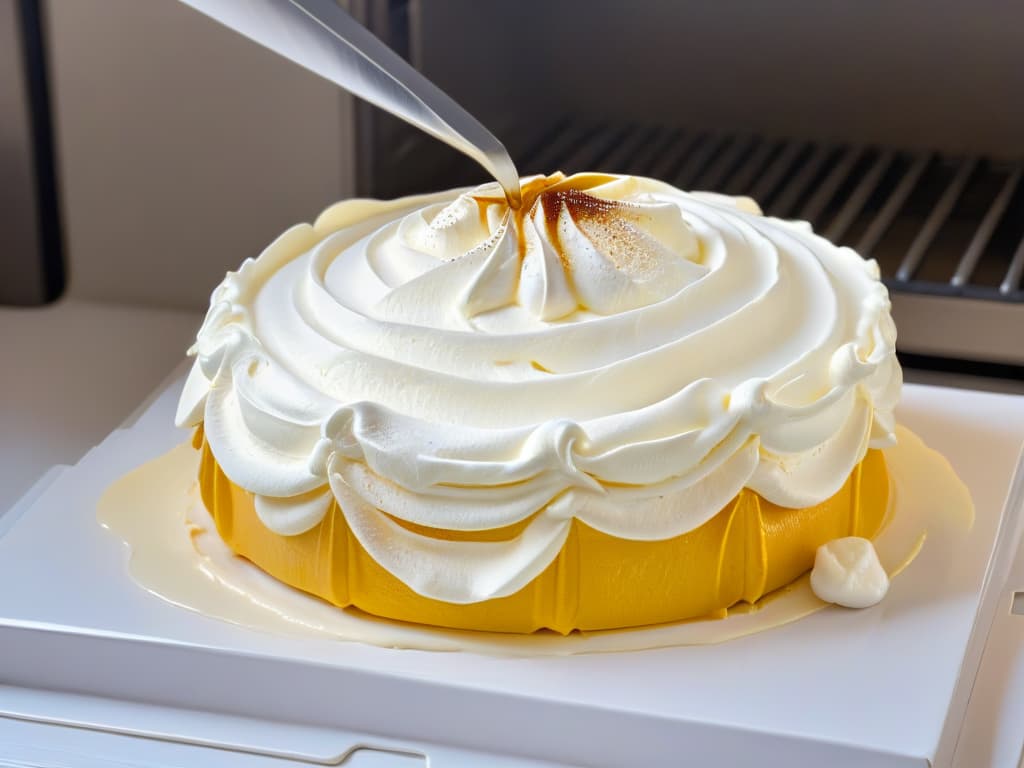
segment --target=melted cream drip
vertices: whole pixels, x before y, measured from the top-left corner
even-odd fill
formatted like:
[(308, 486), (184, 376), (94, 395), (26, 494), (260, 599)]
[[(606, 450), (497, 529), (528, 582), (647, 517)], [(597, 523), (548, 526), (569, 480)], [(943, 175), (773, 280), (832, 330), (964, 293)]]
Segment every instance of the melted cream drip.
[[(192, 353), (197, 358), (179, 404), (179, 425), (201, 423), (219, 465), (233, 482), (257, 495), (260, 520), (279, 535), (298, 534), (319, 522), (333, 492), (354, 534), (380, 564), (425, 597), (462, 604), (510, 594), (541, 573), (561, 546), (573, 518), (623, 539), (662, 540), (695, 529), (746, 486), (782, 507), (810, 507), (834, 495), (869, 448), (890, 444), (901, 381), (888, 296), (875, 264), (812, 233), (809, 226), (761, 216), (749, 200), (684, 192), (652, 179), (591, 174), (557, 175), (524, 181), (524, 208), (510, 212), (494, 185), (392, 201), (346, 201), (326, 211), (314, 224), (294, 227), (217, 287)], [(476, 542), (443, 542), (396, 526), (391, 518), (458, 531), (488, 530), (532, 518), (524, 533), (498, 551)]]
[[(129, 574), (141, 587), (174, 604), (233, 623), (278, 634), (324, 636), (388, 647), (443, 651), (459, 650), (498, 655), (560, 655), (633, 650), (720, 642), (789, 623), (826, 607), (812, 592), (807, 576), (760, 601), (753, 609), (738, 605), (725, 620), (699, 620), (655, 627), (560, 636), (546, 632), (525, 636), (431, 628), (374, 618), (353, 609), (339, 609), (285, 586), (229, 551), (217, 535), (199, 497), (195, 479), (198, 455), (187, 443), (121, 478), (105, 492), (98, 509), (99, 521), (130, 547)], [(910, 564), (927, 537), (956, 542), (973, 523), (973, 506), (968, 491), (944, 458), (924, 445), (913, 433), (898, 427), (899, 443), (885, 451), (893, 489), (887, 524), (874, 542), (880, 561), (892, 578)]]

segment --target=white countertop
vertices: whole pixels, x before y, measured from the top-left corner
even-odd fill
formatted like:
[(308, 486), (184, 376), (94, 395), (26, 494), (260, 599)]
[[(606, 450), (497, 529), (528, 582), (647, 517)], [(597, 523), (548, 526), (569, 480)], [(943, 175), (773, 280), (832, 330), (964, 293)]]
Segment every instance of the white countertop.
[(77, 300), (65, 300), (48, 306), (35, 308), (0, 307), (0, 396), (0, 510), (7, 509), (52, 465), (73, 463), (101, 440), (139, 405), (181, 361), (203, 317), (198, 312), (96, 304)]

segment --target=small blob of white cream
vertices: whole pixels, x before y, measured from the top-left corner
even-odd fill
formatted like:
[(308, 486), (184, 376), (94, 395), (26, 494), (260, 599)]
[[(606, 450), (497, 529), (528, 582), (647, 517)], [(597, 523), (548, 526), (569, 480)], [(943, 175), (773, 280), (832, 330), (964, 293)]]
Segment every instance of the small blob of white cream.
[(813, 591), (821, 600), (851, 608), (865, 608), (875, 605), (885, 597), (889, 586), (889, 579), (879, 560), (877, 553), (871, 541), (860, 537), (845, 537), (828, 542), (818, 548), (810, 580)]

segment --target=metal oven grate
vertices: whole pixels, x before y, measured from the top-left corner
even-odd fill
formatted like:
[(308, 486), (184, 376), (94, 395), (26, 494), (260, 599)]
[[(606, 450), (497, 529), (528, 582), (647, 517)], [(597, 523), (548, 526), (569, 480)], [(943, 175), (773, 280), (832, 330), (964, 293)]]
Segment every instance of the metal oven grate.
[(588, 126), (567, 122), (557, 125), (517, 159), (523, 173), (596, 169), (652, 176), (686, 189), (703, 189), (753, 196), (769, 215), (809, 220), (824, 236), (879, 261), (885, 281), (896, 291), (1014, 303), (1024, 303), (1024, 160), (1005, 161), (975, 156), (956, 157), (923, 151), (911, 152), (868, 146), (827, 144), (651, 126)]

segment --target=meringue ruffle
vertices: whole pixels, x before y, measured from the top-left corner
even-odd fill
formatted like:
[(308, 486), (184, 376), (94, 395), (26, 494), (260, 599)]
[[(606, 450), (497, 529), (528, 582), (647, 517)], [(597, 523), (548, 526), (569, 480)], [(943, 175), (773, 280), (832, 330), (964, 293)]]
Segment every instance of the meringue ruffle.
[(523, 536), (531, 524), (525, 521), (502, 529), (468, 532), (426, 528), (392, 520), (380, 539), (362, 527), (367, 523), (331, 499), (328, 511), (311, 530), (295, 536), (280, 536), (258, 522), (254, 496), (230, 481), (221, 470), (199, 428), (193, 443), (201, 448), (200, 485), (202, 498), (222, 539), (235, 551), (283, 582), (342, 607), (353, 606), (376, 616), (454, 628), (523, 633), (549, 628), (561, 633), (642, 626), (699, 617), (722, 618), (728, 608), (741, 601), (752, 603), (789, 583), (813, 566), (818, 547), (845, 536), (874, 537), (883, 525), (888, 503), (889, 479), (882, 451), (871, 450), (833, 497), (811, 508), (783, 509), (746, 488), (698, 529), (661, 541), (631, 541), (611, 536), (575, 519), (539, 575), (508, 596), (461, 605), (421, 596), (430, 587), (431, 569), (409, 570), (401, 578), (381, 566), (377, 546), (401, 547), (410, 565), (416, 565), (423, 550), (408, 543), (406, 536), (426, 537), (476, 581), (475, 570), (482, 566), (497, 583), (506, 564), (499, 556), (483, 564), (462, 561), (462, 548), (471, 545), (484, 557)]

